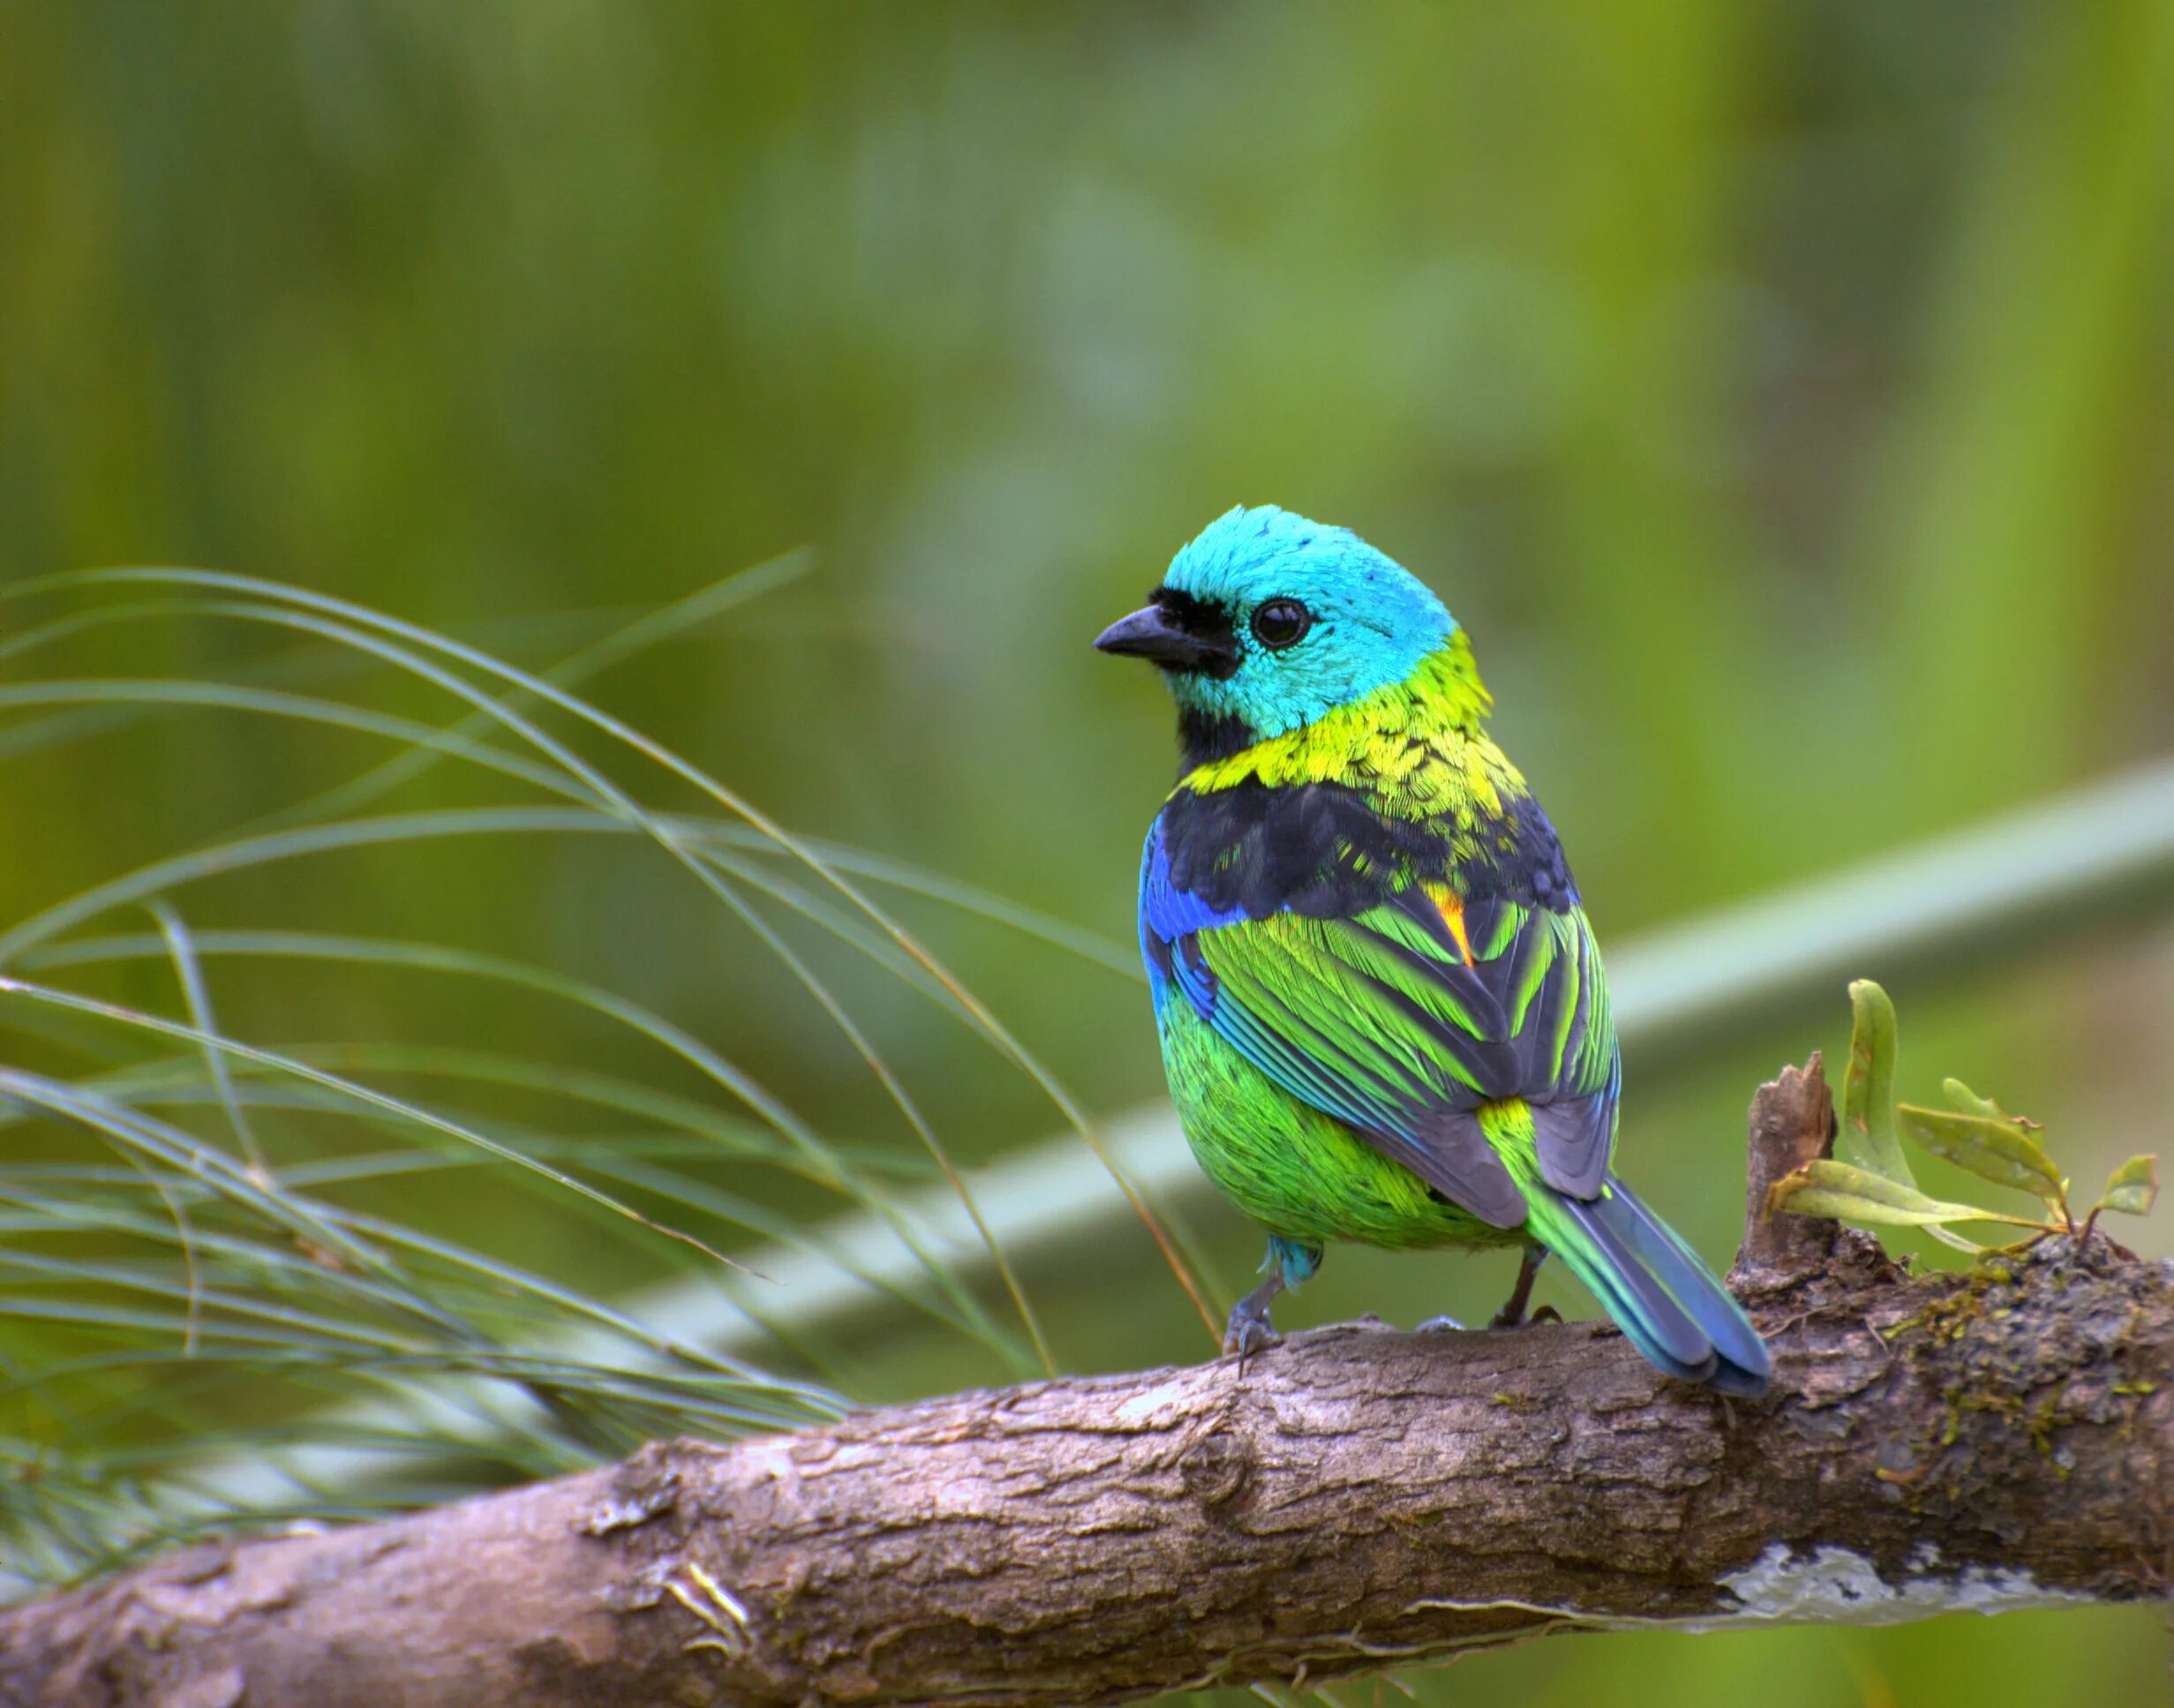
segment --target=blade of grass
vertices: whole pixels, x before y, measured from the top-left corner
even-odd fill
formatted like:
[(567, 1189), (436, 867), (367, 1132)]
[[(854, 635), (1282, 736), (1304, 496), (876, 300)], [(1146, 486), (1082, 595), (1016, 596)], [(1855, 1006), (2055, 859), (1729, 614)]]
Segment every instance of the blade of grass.
[[(804, 546), (732, 574), (668, 606), (642, 614), (543, 672), (544, 678), (564, 688), (575, 685), (699, 626), (739, 606), (801, 578), (814, 567), (814, 553)], [(433, 766), (443, 749), (420, 744), (356, 778), (244, 828), (244, 834), (349, 813), (382, 797), (395, 788), (422, 775)], [(489, 718), (473, 711), (440, 732), (448, 737), (464, 741), (491, 724)]]
[(686, 1245), (724, 1266), (737, 1269), (743, 1266), (691, 1235), (651, 1220), (609, 1195), (570, 1176), (414, 1104), (271, 1051), (117, 1004), (11, 977), (0, 977), (0, 993), (109, 1020), (282, 1071), (344, 1095), (535, 1172), (651, 1231)]
[[(22, 656), (78, 634), (102, 628), (194, 613), (201, 609), (201, 598), (190, 597), (103, 605), (27, 629), (0, 642), (0, 660)], [(116, 705), (25, 720), (0, 732), (0, 759), (45, 750), (144, 721), (151, 713), (147, 707)], [(317, 681), (365, 673), (372, 661), (349, 651), (303, 646), (240, 672), (256, 686)], [(625, 620), (624, 613), (610, 609), (502, 620), (481, 627), (507, 643), (517, 639), (563, 645), (568, 632), (593, 633), (598, 623)]]
[[(613, 1140), (652, 1155), (691, 1158), (732, 1154), (817, 1181), (801, 1153), (767, 1128), (725, 1117), (707, 1104), (635, 1081), (501, 1053), (452, 1046), (365, 1043), (289, 1044), (287, 1053), (335, 1072), (375, 1071), (530, 1090), (654, 1123), (665, 1132), (628, 1133)], [(217, 1098), (194, 1057), (170, 1057), (79, 1082), (118, 1103), (145, 1106), (197, 1106)], [(312, 1087), (252, 1081), (245, 1070), (233, 1080), (234, 1095), (252, 1108), (356, 1114), (351, 1105)], [(931, 1171), (924, 1160), (887, 1149), (869, 1149), (829, 1143), (826, 1148), (863, 1172), (919, 1183)], [(299, 1183), (356, 1163), (359, 1159), (287, 1164), (282, 1177)], [(418, 1166), (445, 1166), (455, 1160), (436, 1152), (400, 1154)], [(531, 1142), (575, 1147), (593, 1142), (588, 1135), (558, 1139), (536, 1132)], [(0, 1110), (0, 1127), (17, 1117)], [(33, 970), (42, 957), (33, 956), (25, 964)], [(11, 1173), (43, 1166), (20, 1163)]]
[[(200, 587), (246, 593), (324, 612), (433, 651), (526, 690), (615, 739), (687, 782), (764, 834), (836, 889), (952, 993), (1001, 1051), (1044, 1091), (1116, 1179), (1214, 1337), (1221, 1331), (1192, 1275), (1134, 1183), (1126, 1178), (1072, 1096), (972, 993), (944, 969), (922, 945), (855, 887), (776, 823), (697, 767), (616, 719), (535, 677), (477, 651), (365, 606), (257, 578), (210, 571), (167, 568), (117, 568), (48, 579), (49, 583), (144, 583)], [(1000, 1251), (991, 1255), (1022, 1313), (1031, 1322), (1032, 1315)], [(529, 730), (488, 700), (477, 705), (530, 740)], [(974, 1219), (985, 1238), (994, 1238), (978, 1214)], [(964, 1181), (949, 1167), (945, 1171), (963, 1192)]]
[[(1144, 985), (1146, 978), (1137, 947), (1113, 940), (978, 886), (967, 884), (891, 857), (828, 840), (805, 839), (806, 846), (830, 866), (899, 891), (933, 899), (1008, 927)], [(690, 821), (689, 839), (700, 845), (716, 843), (782, 857), (771, 840), (742, 826), (715, 821)]]
[[(649, 1325), (542, 1277), (394, 1222), (320, 1204), (310, 1206), (309, 1226), (335, 1232), (349, 1248), (399, 1251), (427, 1256), (442, 1267), (481, 1279), (492, 1298), (521, 1298), (538, 1302), (540, 1323), (584, 1321), (612, 1330), (635, 1343), (745, 1379), (759, 1374), (743, 1362), (677, 1345)], [(241, 1259), (321, 1288), (370, 1298), (387, 1308), (414, 1310), (417, 1298), (411, 1288), (390, 1289), (365, 1277), (352, 1276), (259, 1245), (239, 1242), (225, 1235), (206, 1235), (203, 1248), (229, 1260)], [(42, 1213), (49, 1223), (125, 1229), (141, 1238), (157, 1240), (166, 1236), (164, 1225), (151, 1218), (128, 1215), (109, 1206), (86, 1205), (74, 1209), (48, 1203)], [(439, 1313), (429, 1317), (438, 1328), (472, 1338), (470, 1326)], [(0, 1198), (36, 1203), (36, 1197), (0, 1183)], [(613, 1200), (606, 1195), (589, 1193), (590, 1200), (608, 1208)], [(295, 1201), (290, 1193), (275, 1200), (290, 1210)]]
[(103, 678), (49, 680), (0, 685), (0, 707), (82, 704), (157, 704), (240, 711), (342, 727), (401, 742), (410, 752), (419, 749), (466, 759), (560, 795), (585, 801), (592, 798), (560, 774), (483, 744), (442, 732), (432, 726), (334, 701), (228, 683), (185, 680)]
[[(383, 636), (390, 633), (483, 670), (561, 707), (578, 707), (591, 722), (604, 717), (551, 685), (469, 648), (374, 613), (271, 583), (200, 571), (142, 572), (206, 585), (229, 586), (285, 599), (305, 609), (207, 600), (207, 613), (296, 628), (368, 651), (464, 701), (586, 783), (616, 812), (647, 830), (655, 840), (741, 919), (805, 988), (864, 1063), (965, 1201), (985, 1242), (995, 1237), (974, 1204), (965, 1179), (894, 1072), (839, 1000), (786, 943), (718, 874), (672, 835), (667, 826), (535, 724), (452, 672), (440, 667)], [(1048, 1373), (1056, 1367), (1034, 1313), (1002, 1249), (991, 1246), (992, 1260)], [(610, 719), (607, 733), (630, 737), (639, 751), (670, 763), (668, 768), (692, 780), (703, 774), (658, 744)], [(305, 613), (318, 609), (364, 617), (373, 632)], [(132, 572), (88, 572), (82, 579), (92, 581)], [(941, 972), (923, 953), (914, 956), (933, 972)], [(737, 811), (738, 801), (719, 792), (718, 798)], [(943, 975), (956, 995), (960, 988)]]
[[(434, 944), (403, 944), (306, 933), (260, 932), (208, 932), (199, 935), (197, 945), (202, 953), (296, 957), (348, 965), (377, 964), (489, 978), (578, 1004), (627, 1026), (676, 1056), (737, 1096), (808, 1157), (809, 1176), (888, 1221), (967, 1321), (988, 1337), (997, 1334), (981, 1306), (918, 1232), (897, 1215), (886, 1198), (850, 1170), (814, 1131), (743, 1071), (663, 1017), (608, 990), (512, 959)], [(90, 945), (75, 945), (74, 959), (91, 959)], [(118, 956), (127, 952), (108, 938), (108, 952)]]
[[(214, 1012), (188, 930), (179, 913), (169, 903), (159, 900), (147, 908), (157, 925), (172, 962), (192, 1026), (207, 1035), (218, 1032)], [(270, 1178), (253, 1130), (244, 1109), (236, 1098), (225, 1056), (214, 1050), (206, 1049), (202, 1058), (244, 1157), (248, 1172), (263, 1183)]]

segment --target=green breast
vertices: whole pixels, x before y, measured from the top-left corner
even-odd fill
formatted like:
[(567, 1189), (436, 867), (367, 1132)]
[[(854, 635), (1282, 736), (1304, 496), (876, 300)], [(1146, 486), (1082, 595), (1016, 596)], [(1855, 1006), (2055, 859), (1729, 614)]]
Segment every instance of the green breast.
[(1413, 1173), (1384, 1157), (1346, 1126), (1285, 1092), (1215, 1033), (1182, 997), (1172, 997), (1161, 1017), (1161, 1037), (1169, 1084), (1190, 1147), (1208, 1179), (1233, 1203), (1275, 1233), (1306, 1242), (1344, 1239), (1392, 1248), (1515, 1243), (1520, 1233), (1487, 1226), (1436, 1195)]

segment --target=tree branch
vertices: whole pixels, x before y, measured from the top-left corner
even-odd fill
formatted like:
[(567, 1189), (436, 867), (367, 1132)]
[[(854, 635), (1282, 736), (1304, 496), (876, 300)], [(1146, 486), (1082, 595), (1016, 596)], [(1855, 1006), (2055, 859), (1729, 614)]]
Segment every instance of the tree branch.
[(477, 1704), (1018, 1704), (1110, 1703), (1209, 1682), (1320, 1680), (1557, 1629), (1659, 1621), (1904, 1618), (1947, 1609), (2161, 1597), (2168, 1587), (2174, 1433), (2174, 1268), (2056, 1238), (1967, 1275), (1905, 1278), (1867, 1238), (1802, 1218), (1762, 1219), (1764, 1185), (1832, 1140), (1832, 1109), (1817, 1060), (1762, 1089), (1752, 1109), (1751, 1223), (1734, 1280), (1776, 1346), (1775, 1392), (1751, 1404), (1663, 1379), (1605, 1327), (1553, 1324), (1502, 1335), (1410, 1335), (1354, 1325), (1304, 1334), (1252, 1362), (1042, 1382), (859, 1414), (826, 1428), (738, 1445), (657, 1444), (621, 1464), (380, 1524), (192, 1548), (98, 1585), (0, 1612), (0, 1702), (51, 1708), (370, 1708)]

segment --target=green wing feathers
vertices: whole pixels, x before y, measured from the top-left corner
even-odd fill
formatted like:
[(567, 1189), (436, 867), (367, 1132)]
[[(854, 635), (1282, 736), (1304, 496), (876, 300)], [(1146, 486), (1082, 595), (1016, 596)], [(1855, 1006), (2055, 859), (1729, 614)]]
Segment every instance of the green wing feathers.
[(1516, 1227), (1525, 1217), (1524, 1192), (1474, 1117), (1487, 1104), (1522, 1098), (1539, 1110), (1531, 1149), (1539, 1178), (1561, 1190), (1594, 1193), (1605, 1176), (1614, 1122), (1616, 1055), (1598, 952), (1581, 909), (1553, 910), (1501, 901), (1468, 905), (1445, 886), (1413, 884), (1383, 902), (1342, 918), (1281, 913), (1188, 933), (1173, 959), (1173, 976), (1204, 1019), (1286, 1090), (1347, 1124), (1464, 1208), (1497, 1228)]

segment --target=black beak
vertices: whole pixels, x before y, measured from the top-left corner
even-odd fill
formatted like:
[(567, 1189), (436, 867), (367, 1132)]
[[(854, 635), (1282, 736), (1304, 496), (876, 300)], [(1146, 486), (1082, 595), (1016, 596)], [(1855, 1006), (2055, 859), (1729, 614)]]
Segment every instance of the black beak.
[(1152, 605), (1125, 617), (1108, 628), (1095, 640), (1096, 649), (1115, 655), (1144, 658), (1167, 669), (1202, 671), (1219, 677), (1229, 674), (1237, 664), (1237, 650), (1227, 633), (1204, 633), (1178, 624), (1161, 605)]

